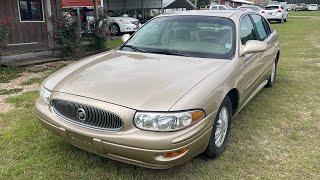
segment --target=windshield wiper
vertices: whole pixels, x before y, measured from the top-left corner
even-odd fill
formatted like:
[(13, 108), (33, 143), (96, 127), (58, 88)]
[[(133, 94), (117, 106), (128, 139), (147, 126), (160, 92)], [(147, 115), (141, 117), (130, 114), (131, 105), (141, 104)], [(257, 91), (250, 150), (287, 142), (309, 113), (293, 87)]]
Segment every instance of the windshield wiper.
[(188, 55), (175, 51), (171, 50), (151, 50), (147, 52), (151, 53), (162, 54), (169, 55), (184, 56), (188, 57)]
[(125, 45), (121, 47), (126, 47), (134, 50), (140, 52), (146, 53), (146, 51), (139, 48), (135, 46), (131, 45)]

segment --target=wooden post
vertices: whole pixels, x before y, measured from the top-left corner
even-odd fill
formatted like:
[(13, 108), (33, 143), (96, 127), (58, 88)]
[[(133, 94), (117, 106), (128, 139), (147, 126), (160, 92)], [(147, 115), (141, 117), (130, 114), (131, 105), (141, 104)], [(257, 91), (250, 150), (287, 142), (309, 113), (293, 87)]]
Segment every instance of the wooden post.
[(98, 13), (97, 10), (98, 12), (97, 8), (97, 4), (98, 0), (93, 0), (94, 8), (94, 15), (95, 21), (98, 17)]
[(53, 49), (54, 47), (54, 43), (52, 37), (53, 39), (53, 24), (51, 19), (50, 18), (52, 17), (52, 13), (51, 0), (46, 0), (45, 2), (47, 14), (46, 18), (46, 22), (48, 35), (48, 44), (49, 48)]

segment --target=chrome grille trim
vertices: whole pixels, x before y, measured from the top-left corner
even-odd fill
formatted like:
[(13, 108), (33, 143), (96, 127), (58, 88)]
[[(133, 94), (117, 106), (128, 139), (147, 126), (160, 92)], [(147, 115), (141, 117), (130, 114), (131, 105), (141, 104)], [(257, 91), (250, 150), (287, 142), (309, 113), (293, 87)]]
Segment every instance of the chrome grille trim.
[[(53, 111), (59, 117), (64, 120), (76, 125), (86, 128), (94, 130), (105, 131), (119, 131), (122, 129), (123, 125), (122, 119), (117, 115), (109, 111), (98, 108), (91, 106), (78, 103), (76, 103), (69, 101), (61, 100), (55, 99), (57, 100), (52, 100), (50, 104)], [(64, 113), (58, 110), (56, 106), (56, 102), (59, 102), (67, 104), (72, 105), (73, 110), (77, 110), (79, 108), (83, 108), (87, 114), (87, 119), (81, 123), (79, 119), (75, 119), (77, 118), (75, 113), (76, 112), (71, 110), (74, 114), (71, 116), (66, 115), (66, 113)]]

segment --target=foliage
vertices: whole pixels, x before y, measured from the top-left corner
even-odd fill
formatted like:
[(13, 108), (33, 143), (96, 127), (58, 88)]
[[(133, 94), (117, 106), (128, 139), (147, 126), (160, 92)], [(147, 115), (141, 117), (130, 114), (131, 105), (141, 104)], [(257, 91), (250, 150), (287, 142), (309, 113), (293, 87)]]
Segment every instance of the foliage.
[(6, 44), (6, 39), (7, 37), (10, 33), (12, 28), (10, 24), (12, 18), (8, 17), (10, 18), (6, 18), (0, 19), (0, 48), (4, 47)]
[(90, 42), (91, 42), (90, 48), (96, 50), (104, 50), (108, 47), (106, 47), (106, 42), (108, 38), (107, 30), (108, 28), (106, 17), (104, 14), (99, 14), (98, 18), (94, 19), (89, 26), (91, 31), (89, 35)]
[(72, 18), (71, 16), (67, 14), (63, 14), (62, 16), (52, 16), (51, 19), (53, 22), (54, 27), (53, 38), (54, 42), (58, 45), (61, 50), (62, 54), (62, 56), (66, 57), (67, 56), (71, 56), (77, 54), (78, 50), (79, 50), (80, 38), (80, 30), (79, 23), (78, 19)]
[(16, 78), (20, 77), (21, 76), (21, 72), (25, 69), (22, 67), (6, 67), (0, 66), (0, 83), (7, 83)]
[(13, 89), (0, 89), (0, 95), (6, 95), (15, 94), (22, 91), (24, 89), (20, 88), (17, 88)]
[(106, 42), (106, 45), (108, 49), (114, 49), (120, 47), (123, 43), (120, 38), (117, 38), (113, 39), (109, 41)]
[(211, 1), (207, 0), (192, 0), (189, 2), (193, 2), (191, 3), (196, 4), (196, 1), (197, 1), (197, 8), (199, 8), (203, 6), (205, 6), (211, 3), (209, 2)]
[(314, 4), (320, 4), (320, 0), (277, 0), (280, 2), (288, 2), (288, 4), (295, 4), (299, 3)]

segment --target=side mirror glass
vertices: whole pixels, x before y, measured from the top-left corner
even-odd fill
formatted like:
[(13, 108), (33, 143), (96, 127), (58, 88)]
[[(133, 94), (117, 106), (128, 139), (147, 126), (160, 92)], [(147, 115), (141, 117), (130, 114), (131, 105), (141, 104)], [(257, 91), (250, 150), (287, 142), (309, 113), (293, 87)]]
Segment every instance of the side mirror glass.
[(121, 40), (124, 44), (127, 40), (128, 42), (128, 39), (132, 36), (129, 34), (124, 34), (121, 38)]
[(268, 46), (265, 42), (254, 40), (251, 40), (247, 41), (242, 50), (241, 55), (242, 56), (246, 54), (256, 53), (266, 51), (268, 47)]

